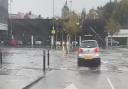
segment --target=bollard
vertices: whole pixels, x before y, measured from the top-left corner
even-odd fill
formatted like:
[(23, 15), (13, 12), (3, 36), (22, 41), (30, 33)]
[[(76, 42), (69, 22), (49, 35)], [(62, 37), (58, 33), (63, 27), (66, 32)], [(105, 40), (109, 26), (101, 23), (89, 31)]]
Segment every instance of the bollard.
[(50, 64), (50, 62), (49, 57), (50, 59), (49, 55), (50, 57), (49, 51), (48, 49), (47, 60), (48, 58), (47, 62), (48, 68)]
[(45, 49), (43, 52), (43, 71), (45, 72), (46, 67), (45, 64), (45, 57), (46, 59), (45, 54)]
[(2, 66), (2, 51), (0, 51), (0, 62)]

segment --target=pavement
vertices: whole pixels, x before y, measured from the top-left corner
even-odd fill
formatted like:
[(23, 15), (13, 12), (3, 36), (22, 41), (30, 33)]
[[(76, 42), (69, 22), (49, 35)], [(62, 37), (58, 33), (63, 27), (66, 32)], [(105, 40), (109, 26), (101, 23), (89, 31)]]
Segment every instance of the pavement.
[(22, 89), (35, 81), (45, 76), (45, 72), (44, 74), (42, 67), (43, 69), (43, 49), (41, 49), (35, 48), (37, 49), (31, 48), (2, 48), (3, 56), (2, 62), (3, 60), (3, 62), (1, 66), (0, 67), (0, 89)]
[[(52, 72), (50, 71), (54, 68), (48, 68), (47, 63), (46, 66), (46, 71), (44, 74), (43, 69), (43, 50), (46, 50), (46, 60), (47, 58), (47, 50), (43, 48), (19, 48), (3, 47), (2, 49), (1, 47), (2, 53), (2, 65), (0, 65), (0, 89), (25, 89), (27, 88), (39, 80), (43, 78), (48, 74), (46, 73)], [(51, 58), (50, 59), (54, 59), (54, 60), (62, 55), (62, 51), (58, 50), (50, 50), (50, 54)], [(52, 60), (51, 63), (52, 64), (56, 64), (55, 61)]]

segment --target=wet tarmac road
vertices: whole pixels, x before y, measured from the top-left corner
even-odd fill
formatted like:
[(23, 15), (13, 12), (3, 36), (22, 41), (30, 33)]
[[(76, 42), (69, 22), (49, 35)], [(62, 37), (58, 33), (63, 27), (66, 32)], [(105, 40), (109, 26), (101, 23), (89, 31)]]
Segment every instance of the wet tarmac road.
[[(29, 88), (30, 89), (128, 89), (128, 83), (127, 85), (128, 77), (128, 49), (118, 48), (116, 49), (101, 50), (101, 54), (102, 64), (100, 70), (100, 71), (91, 70), (85, 67), (78, 67), (76, 58), (77, 60), (76, 52), (72, 52), (66, 56), (65, 51), (53, 50), (50, 51), (50, 70), (52, 70), (48, 72), (45, 77), (34, 85)], [(23, 76), (26, 77), (30, 76), (31, 79), (33, 76), (42, 75), (43, 53), (43, 49), (34, 49), (28, 48), (24, 49), (20, 48), (15, 48), (9, 49), (8, 48), (4, 51), (8, 53), (3, 54), (4, 59), (3, 62), (3, 69), (6, 69), (11, 70), (5, 73), (5, 75)], [(21, 88), (16, 88), (17, 86), (18, 85), (14, 84), (15, 89), (19, 89)], [(0, 75), (4, 75), (4, 72), (0, 72), (3, 74)], [(1, 89), (6, 89), (8, 88), (0, 88)], [(14, 80), (15, 82), (15, 79), (11, 79), (12, 81)], [(20, 79), (23, 80), (25, 79)], [(2, 87), (2, 85), (0, 86), (1, 87)], [(30, 74), (31, 72), (31, 76)]]
[(102, 64), (100, 70), (100, 71), (91, 70), (87, 68), (83, 67), (77, 67), (76, 53), (74, 52), (71, 53), (67, 55), (63, 54), (63, 52), (58, 51), (51, 53), (55, 56), (50, 59), (52, 60), (51, 63), (50, 68), (52, 68), (52, 72), (48, 73), (45, 78), (40, 81), (31, 87), (30, 89), (128, 89), (128, 83), (127, 85), (128, 77), (128, 55), (127, 57), (128, 49), (124, 49), (119, 48), (117, 49), (102, 50), (101, 52)]

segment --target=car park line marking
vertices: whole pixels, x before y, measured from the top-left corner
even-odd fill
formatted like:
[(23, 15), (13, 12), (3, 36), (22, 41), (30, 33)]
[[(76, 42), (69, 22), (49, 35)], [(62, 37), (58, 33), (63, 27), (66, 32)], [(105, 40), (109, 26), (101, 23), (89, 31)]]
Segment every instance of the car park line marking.
[(64, 89), (77, 89), (75, 85), (73, 83), (71, 84), (67, 87)]
[(107, 80), (112, 89), (116, 89), (115, 88), (111, 81), (109, 77), (107, 77)]

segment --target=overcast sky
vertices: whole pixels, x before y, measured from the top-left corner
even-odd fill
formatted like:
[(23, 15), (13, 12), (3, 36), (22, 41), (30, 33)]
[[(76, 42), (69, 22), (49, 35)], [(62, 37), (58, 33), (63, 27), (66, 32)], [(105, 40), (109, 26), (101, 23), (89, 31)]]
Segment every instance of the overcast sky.
[[(13, 0), (13, 2), (11, 4), (11, 9), (8, 10), (11, 10), (12, 13), (22, 12), (26, 13), (27, 12), (32, 11), (32, 13), (37, 14), (41, 14), (43, 18), (44, 17), (51, 17), (53, 16), (52, 12), (53, 14), (53, 0)], [(71, 0), (68, 0), (68, 4), (70, 8), (71, 7), (72, 10), (74, 10), (79, 13), (81, 12), (82, 8), (86, 8), (87, 11), (92, 8), (96, 8), (98, 6), (102, 6), (109, 1), (111, 0), (72, 0), (72, 2), (71, 4), (70, 2)], [(55, 15), (57, 16), (61, 16), (61, 11), (63, 6), (65, 2), (65, 0), (54, 0), (55, 2)]]

